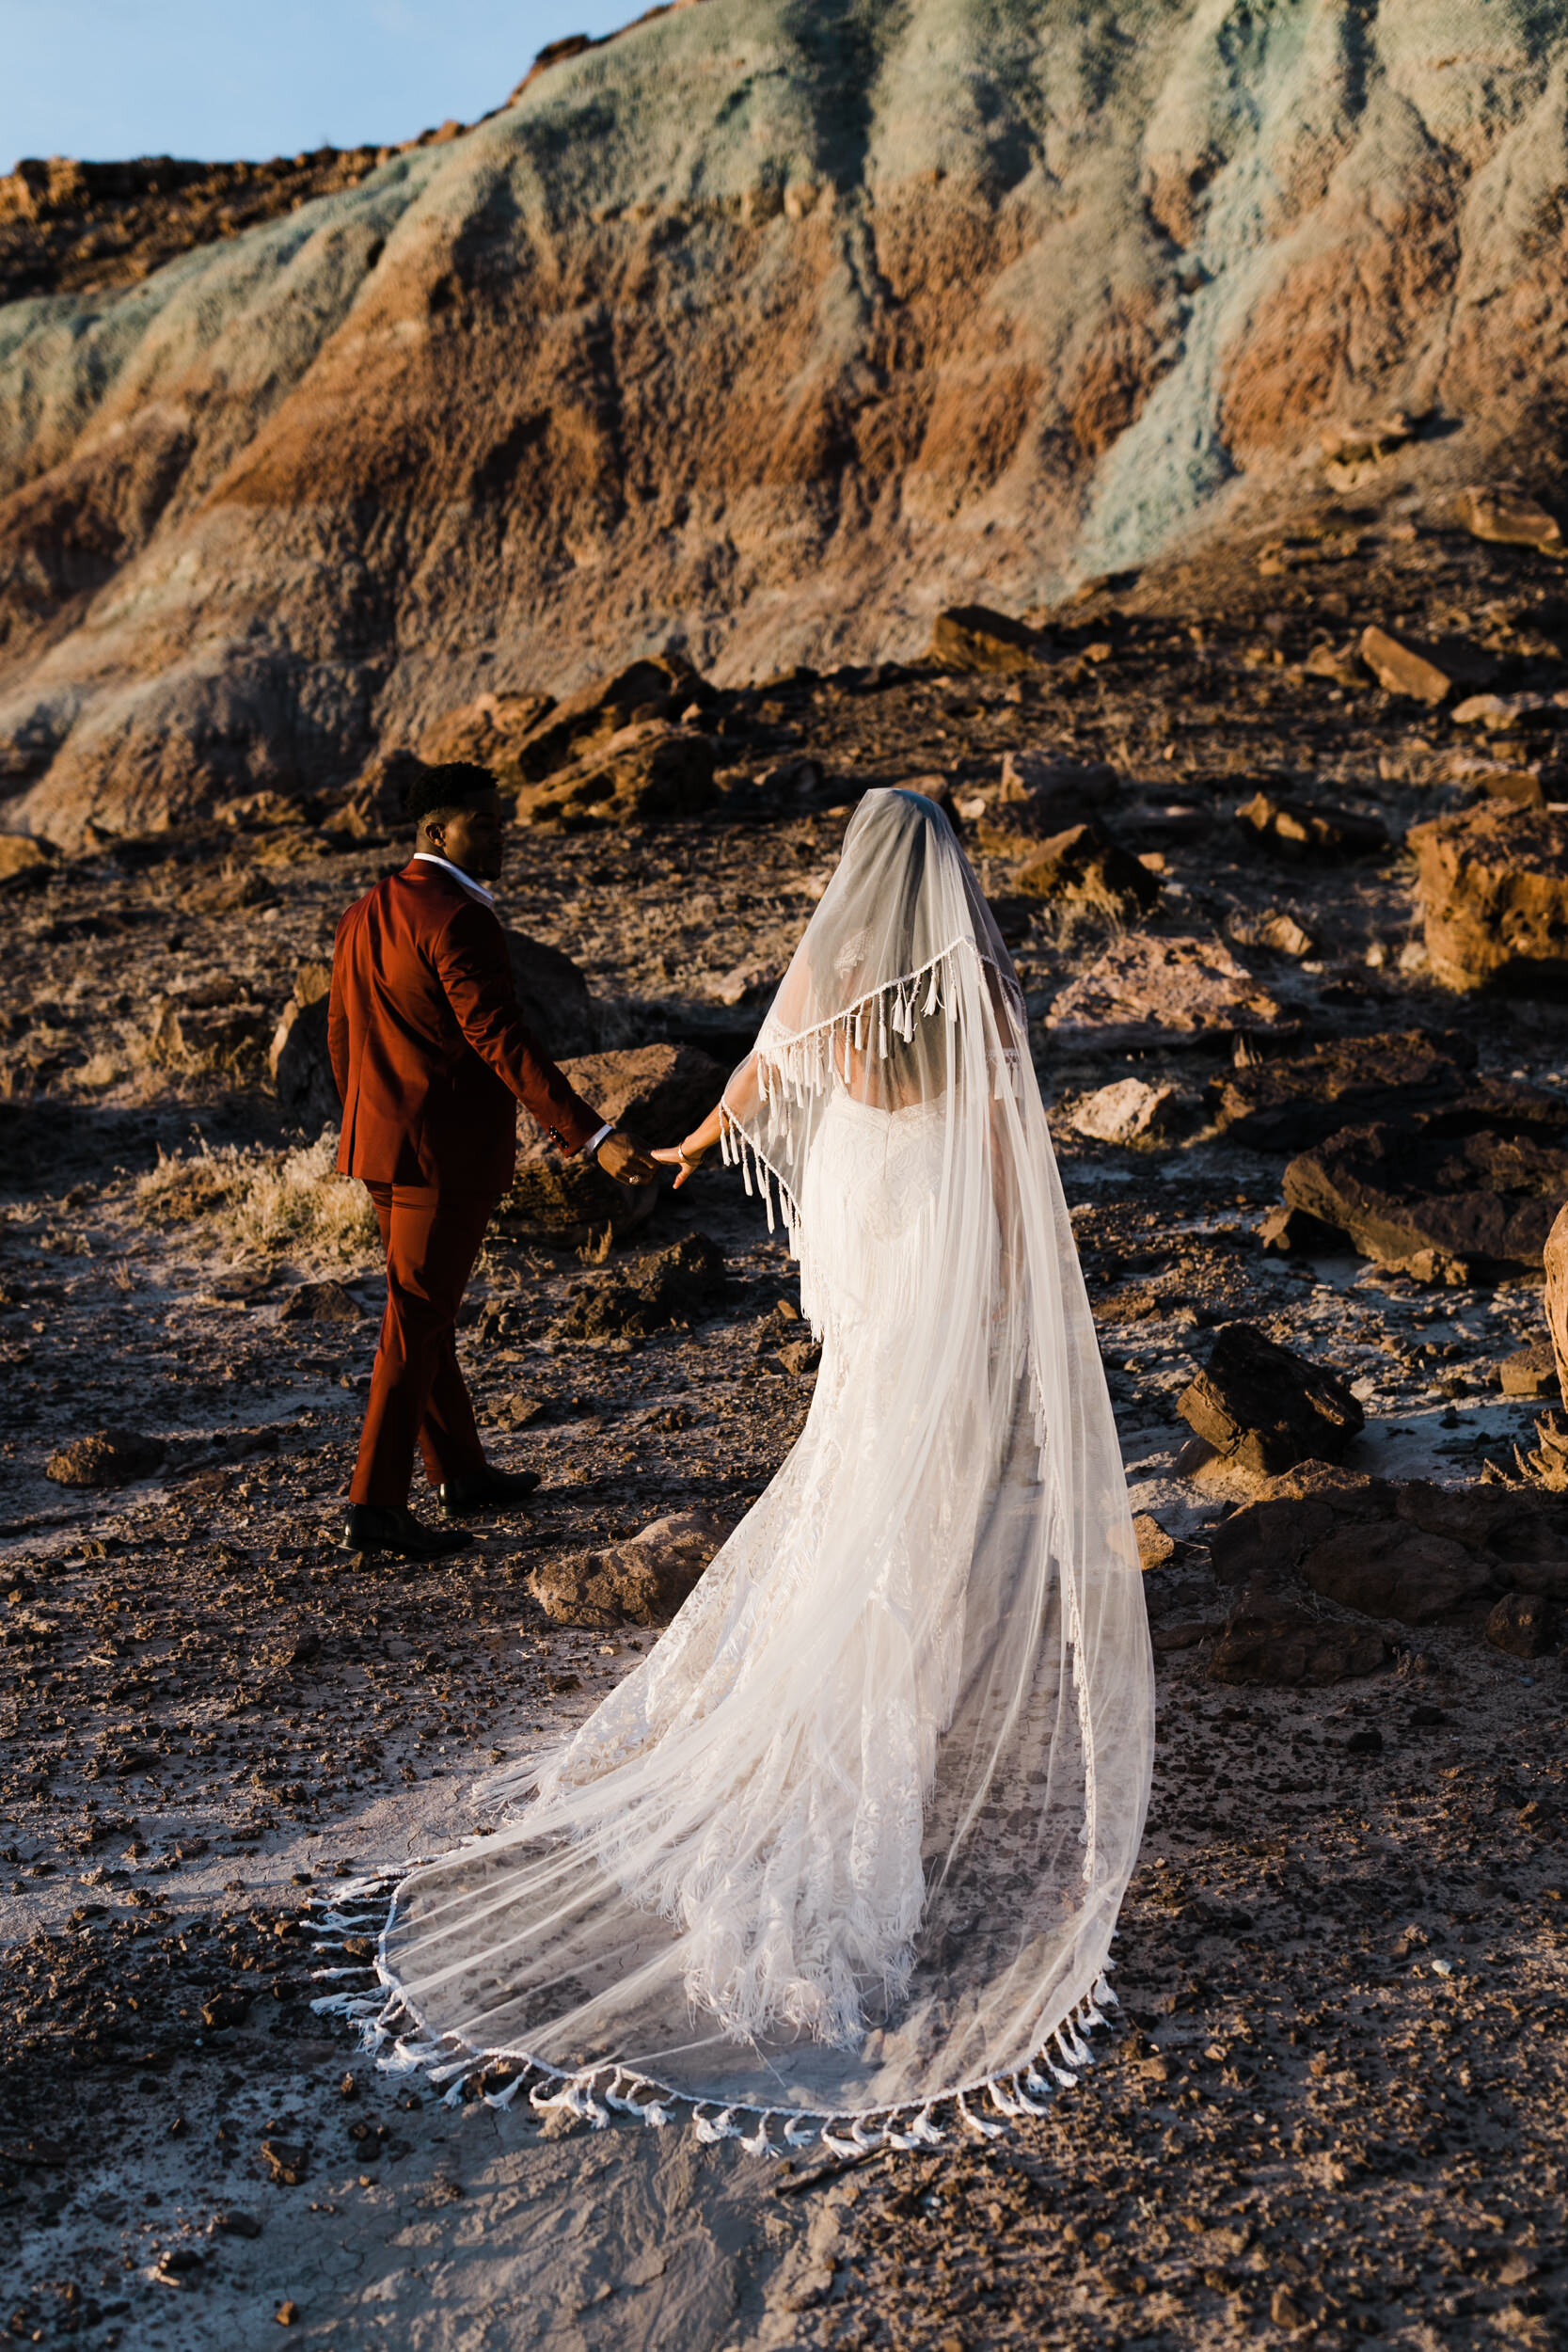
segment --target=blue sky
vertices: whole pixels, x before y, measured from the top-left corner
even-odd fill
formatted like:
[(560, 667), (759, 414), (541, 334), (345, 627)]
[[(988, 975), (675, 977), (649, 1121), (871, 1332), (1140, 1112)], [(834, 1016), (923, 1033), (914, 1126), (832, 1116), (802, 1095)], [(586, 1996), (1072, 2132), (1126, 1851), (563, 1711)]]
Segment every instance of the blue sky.
[(468, 121), (503, 101), (544, 43), (573, 32), (602, 34), (640, 14), (645, 0), (0, 0), (0, 170), (9, 170), (20, 156), (57, 154), (102, 160), (153, 153), (214, 159), (265, 158), (316, 146), (395, 142), (451, 117)]

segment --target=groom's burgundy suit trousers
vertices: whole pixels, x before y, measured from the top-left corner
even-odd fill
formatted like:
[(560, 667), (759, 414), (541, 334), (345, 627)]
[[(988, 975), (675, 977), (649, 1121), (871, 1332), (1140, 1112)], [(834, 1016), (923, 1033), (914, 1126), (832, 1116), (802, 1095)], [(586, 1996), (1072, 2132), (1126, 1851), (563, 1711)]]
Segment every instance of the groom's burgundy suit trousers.
[(456, 1318), (467, 1282), (496, 1203), (496, 1195), (370, 1182), (387, 1258), (388, 1294), (350, 1499), (356, 1504), (406, 1505), (417, 1442), (432, 1486), (480, 1470), (484, 1456), (455, 1349)]

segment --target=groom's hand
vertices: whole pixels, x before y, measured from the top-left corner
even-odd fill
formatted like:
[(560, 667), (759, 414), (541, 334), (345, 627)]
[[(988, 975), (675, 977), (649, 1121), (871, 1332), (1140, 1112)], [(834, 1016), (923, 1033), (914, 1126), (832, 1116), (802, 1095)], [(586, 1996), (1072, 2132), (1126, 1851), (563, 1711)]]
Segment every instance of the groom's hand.
[(616, 1129), (601, 1143), (595, 1154), (597, 1164), (611, 1178), (624, 1184), (642, 1185), (657, 1181), (658, 1169), (652, 1156), (625, 1132)]

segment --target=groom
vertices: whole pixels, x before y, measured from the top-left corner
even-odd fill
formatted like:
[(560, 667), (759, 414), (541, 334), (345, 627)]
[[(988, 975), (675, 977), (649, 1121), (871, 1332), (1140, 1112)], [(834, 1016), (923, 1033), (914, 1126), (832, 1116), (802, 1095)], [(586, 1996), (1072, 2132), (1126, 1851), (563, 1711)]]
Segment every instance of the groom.
[(336, 932), (328, 1017), (328, 1051), (343, 1110), (337, 1168), (367, 1183), (387, 1256), (388, 1296), (350, 1498), (345, 1545), (354, 1550), (427, 1559), (461, 1549), (471, 1540), (462, 1530), (428, 1528), (407, 1507), (416, 1441), (447, 1517), (515, 1508), (539, 1482), (535, 1473), (508, 1474), (486, 1464), (454, 1348), (457, 1310), (491, 1216), (514, 1175), (517, 1100), (572, 1153), (591, 1150), (612, 1179), (645, 1184), (658, 1175), (649, 1155), (577, 1095), (529, 1029), (517, 1001), (505, 939), (487, 883), (499, 878), (504, 856), (502, 803), (490, 772), (470, 763), (429, 767), (411, 786), (405, 805), (418, 835), (412, 860), (348, 909)]

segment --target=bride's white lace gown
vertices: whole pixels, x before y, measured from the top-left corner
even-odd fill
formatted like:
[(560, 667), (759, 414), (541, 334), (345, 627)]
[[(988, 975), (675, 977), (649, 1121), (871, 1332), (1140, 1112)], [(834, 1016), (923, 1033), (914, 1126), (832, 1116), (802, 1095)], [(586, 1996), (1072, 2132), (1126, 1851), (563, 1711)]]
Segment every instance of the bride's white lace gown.
[(890, 2117), (895, 2134), (933, 2100), (986, 2083), (1004, 2112), (1045, 2089), (1038, 2054), (1061, 2081), (1085, 2055), (1071, 2019), (1088, 2020), (1147, 1804), (1153, 1708), (1147, 1631), (1114, 1427), (1006, 954), (945, 819), (917, 795), (874, 792), (858, 812), (839, 867), (752, 1056), (725, 1092), (731, 1153), (783, 1209), (822, 1357), (809, 1419), (789, 1456), (654, 1649), (565, 1744), (514, 1785), (505, 1825), (404, 1883), (385, 1936), (383, 1967), (399, 2007), (446, 2056), (527, 2058), (590, 2111), (607, 2091), (658, 2119), (673, 2096), (784, 2115)]

